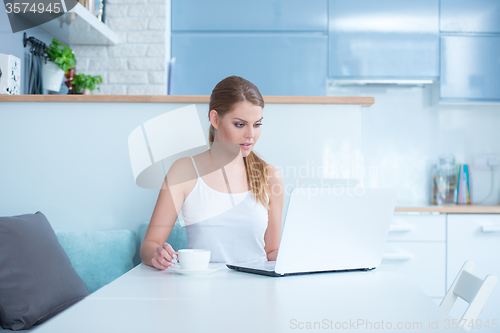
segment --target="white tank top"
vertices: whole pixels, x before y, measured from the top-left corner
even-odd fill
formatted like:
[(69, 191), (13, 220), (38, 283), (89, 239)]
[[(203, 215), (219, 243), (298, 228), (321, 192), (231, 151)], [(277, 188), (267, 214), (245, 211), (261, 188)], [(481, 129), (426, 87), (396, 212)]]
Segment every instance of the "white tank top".
[(211, 251), (211, 262), (238, 263), (253, 261), (267, 261), (267, 256), (263, 246), (265, 246), (264, 237), (268, 222), (268, 211), (261, 203), (257, 203), (252, 197), (251, 191), (233, 194), (216, 191), (207, 185), (200, 176), (193, 158), (191, 158), (198, 177), (195, 186), (186, 198), (181, 209), (182, 217), (186, 227), (189, 249), (206, 249)]

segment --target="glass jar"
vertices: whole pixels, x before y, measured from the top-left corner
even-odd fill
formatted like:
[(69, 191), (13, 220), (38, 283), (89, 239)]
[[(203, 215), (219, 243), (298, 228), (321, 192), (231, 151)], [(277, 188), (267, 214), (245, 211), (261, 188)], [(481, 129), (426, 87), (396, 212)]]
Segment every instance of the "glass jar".
[(439, 205), (455, 204), (455, 192), (457, 185), (457, 166), (455, 162), (455, 157), (450, 154), (440, 156), (438, 164), (434, 166), (432, 180), (432, 186), (433, 190), (432, 197), (432, 204)]

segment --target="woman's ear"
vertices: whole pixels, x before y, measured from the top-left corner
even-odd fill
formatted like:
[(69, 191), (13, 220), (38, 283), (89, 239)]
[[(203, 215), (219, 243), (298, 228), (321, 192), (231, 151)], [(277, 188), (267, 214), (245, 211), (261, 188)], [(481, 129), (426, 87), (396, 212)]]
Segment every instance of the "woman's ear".
[(216, 110), (211, 110), (209, 114), (209, 118), (212, 125), (215, 129), (218, 129), (218, 114)]

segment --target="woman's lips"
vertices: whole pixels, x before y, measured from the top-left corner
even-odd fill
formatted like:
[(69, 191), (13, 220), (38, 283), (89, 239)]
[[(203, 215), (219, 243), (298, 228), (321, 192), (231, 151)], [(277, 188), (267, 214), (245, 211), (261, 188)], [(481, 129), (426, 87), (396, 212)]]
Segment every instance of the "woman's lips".
[(247, 150), (251, 148), (252, 146), (252, 144), (247, 145), (247, 146), (243, 144), (240, 144), (240, 145), (242, 148)]

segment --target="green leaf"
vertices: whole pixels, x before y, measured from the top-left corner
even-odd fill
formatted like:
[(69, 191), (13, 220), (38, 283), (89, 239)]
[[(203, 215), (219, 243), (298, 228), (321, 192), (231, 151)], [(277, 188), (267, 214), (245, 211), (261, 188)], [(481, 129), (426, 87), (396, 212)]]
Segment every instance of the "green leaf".
[(58, 64), (61, 69), (66, 72), (72, 67), (76, 66), (76, 60), (74, 55), (71, 49), (66, 45), (54, 38), (50, 44), (50, 48), (45, 51), (49, 60), (54, 62)]

